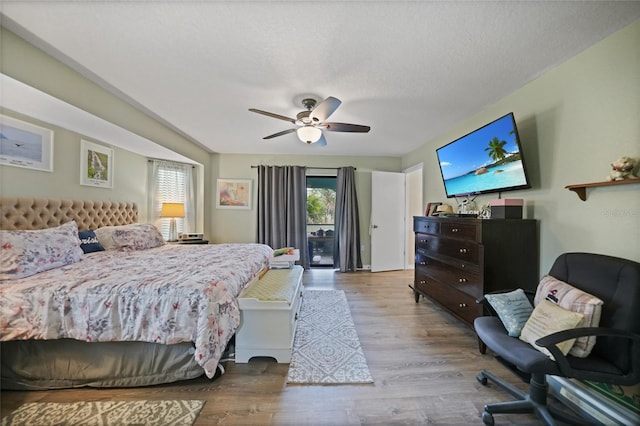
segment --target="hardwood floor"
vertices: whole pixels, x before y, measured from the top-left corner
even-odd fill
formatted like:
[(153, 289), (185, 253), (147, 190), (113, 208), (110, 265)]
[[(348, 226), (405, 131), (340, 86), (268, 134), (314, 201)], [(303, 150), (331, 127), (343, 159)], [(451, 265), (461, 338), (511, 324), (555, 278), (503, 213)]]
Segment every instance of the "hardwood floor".
[[(493, 385), (482, 386), (474, 378), (483, 367), (526, 389), (526, 385), (514, 374), (488, 354), (480, 355), (473, 331), (428, 300), (422, 298), (415, 304), (413, 292), (408, 286), (413, 280), (413, 271), (340, 273), (330, 269), (315, 269), (304, 273), (305, 289), (339, 289), (345, 291), (362, 347), (375, 383), (364, 385), (286, 385), (287, 366), (270, 359), (254, 359), (248, 364), (225, 363), (226, 373), (214, 380), (200, 378), (173, 384), (140, 388), (108, 389), (89, 389), (20, 392), (4, 390), (1, 394), (1, 415), (5, 416), (25, 402), (67, 402), (97, 400), (116, 400), (203, 399), (207, 401), (195, 425), (287, 425), (434, 424), (463, 425), (482, 424), (480, 414), (485, 403), (510, 400), (510, 396)], [(496, 424), (540, 424), (533, 415), (495, 415)]]

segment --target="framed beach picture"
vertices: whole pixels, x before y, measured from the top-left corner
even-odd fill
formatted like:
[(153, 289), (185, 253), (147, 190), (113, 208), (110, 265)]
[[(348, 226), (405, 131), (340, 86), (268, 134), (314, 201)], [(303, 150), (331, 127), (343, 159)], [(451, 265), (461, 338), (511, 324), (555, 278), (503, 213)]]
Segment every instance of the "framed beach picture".
[(217, 186), (216, 207), (222, 209), (251, 209), (252, 193), (252, 179), (217, 179)]
[(81, 140), (81, 160), (80, 169), (81, 173), (80, 182), (81, 185), (109, 188), (113, 188), (113, 173), (114, 153), (113, 149), (97, 144), (83, 140)]
[(33, 169), (51, 172), (53, 171), (53, 131), (42, 127), (38, 126), (4, 115), (0, 115), (0, 164)]

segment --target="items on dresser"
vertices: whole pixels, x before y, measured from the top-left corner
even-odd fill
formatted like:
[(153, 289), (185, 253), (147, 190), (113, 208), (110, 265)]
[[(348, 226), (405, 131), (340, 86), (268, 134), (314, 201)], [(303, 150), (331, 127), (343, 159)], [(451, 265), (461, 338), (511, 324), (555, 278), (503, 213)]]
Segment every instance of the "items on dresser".
[(296, 265), (289, 269), (270, 269), (258, 280), (249, 285), (239, 296), (239, 305), (241, 313), (241, 322), (236, 334), (235, 363), (247, 363), (252, 357), (261, 356), (275, 358), (278, 363), (289, 363), (291, 359), (291, 354), (302, 296), (303, 286), (302, 282), (303, 270), (302, 266)]
[(414, 221), (415, 243), (415, 279), (413, 287), (416, 303), (421, 295), (426, 296), (435, 301), (466, 324), (472, 326), (474, 318), (483, 315), (483, 305), (475, 303), (477, 299), (492, 291), (514, 288), (534, 290), (539, 280), (538, 271), (538, 253), (537, 224), (535, 220), (495, 219), (486, 220), (462, 217), (429, 217), (415, 216)]
[(524, 203), (523, 199), (495, 199), (490, 201), (490, 206), (491, 218), (496, 219), (522, 219), (523, 215), (523, 207)]

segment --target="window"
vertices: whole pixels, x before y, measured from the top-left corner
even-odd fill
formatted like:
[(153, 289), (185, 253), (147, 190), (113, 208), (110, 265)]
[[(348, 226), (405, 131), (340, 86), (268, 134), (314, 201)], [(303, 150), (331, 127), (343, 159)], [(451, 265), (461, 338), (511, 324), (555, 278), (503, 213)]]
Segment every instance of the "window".
[(185, 207), (185, 218), (177, 218), (177, 233), (194, 232), (190, 228), (189, 224), (194, 222), (195, 214), (193, 192), (193, 165), (157, 160), (150, 161), (149, 196), (149, 208), (150, 222), (154, 223), (166, 240), (169, 236), (170, 218), (159, 218), (163, 202), (184, 203)]
[(307, 176), (306, 180), (307, 190), (307, 230), (309, 245), (309, 256), (311, 266), (333, 266), (333, 243), (336, 194), (336, 176)]

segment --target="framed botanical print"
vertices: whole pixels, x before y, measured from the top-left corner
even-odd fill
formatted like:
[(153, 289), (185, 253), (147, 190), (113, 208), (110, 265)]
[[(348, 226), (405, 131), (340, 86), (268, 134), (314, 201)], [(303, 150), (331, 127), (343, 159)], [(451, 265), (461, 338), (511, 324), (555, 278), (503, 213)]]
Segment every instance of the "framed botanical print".
[(10, 117), (4, 115), (0, 115), (0, 164), (51, 172), (53, 171), (53, 131), (45, 128)]
[(81, 157), (80, 172), (81, 170), (80, 184), (83, 185), (107, 188), (113, 188), (113, 179), (114, 153), (113, 149), (81, 139)]

